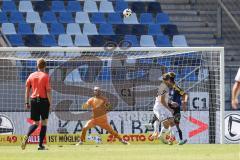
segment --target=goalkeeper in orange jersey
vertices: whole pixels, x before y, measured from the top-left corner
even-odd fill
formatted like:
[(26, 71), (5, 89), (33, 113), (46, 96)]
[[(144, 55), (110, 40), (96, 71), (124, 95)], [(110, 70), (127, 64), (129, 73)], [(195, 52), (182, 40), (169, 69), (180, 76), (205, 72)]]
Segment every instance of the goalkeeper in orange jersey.
[(119, 139), (120, 142), (124, 144), (128, 144), (128, 142), (124, 141), (119, 134), (115, 131), (113, 129), (108, 122), (107, 113), (111, 106), (106, 97), (102, 96), (101, 91), (102, 90), (98, 87), (94, 87), (94, 96), (89, 99), (88, 100), (82, 107), (83, 109), (87, 109), (88, 107), (92, 107), (93, 115), (93, 117), (87, 122), (82, 130), (82, 132), (80, 140), (76, 145), (79, 145), (85, 142), (86, 134), (87, 130), (96, 126), (98, 126), (107, 131), (114, 136)]

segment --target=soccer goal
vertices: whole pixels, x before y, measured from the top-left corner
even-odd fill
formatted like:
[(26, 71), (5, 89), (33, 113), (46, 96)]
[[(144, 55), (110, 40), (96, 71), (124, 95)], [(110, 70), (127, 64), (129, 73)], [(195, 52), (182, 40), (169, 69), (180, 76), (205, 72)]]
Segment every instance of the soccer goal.
[[(173, 47), (159, 48), (140, 47), (124, 49), (118, 48), (110, 51), (103, 48), (96, 48), (92, 47), (82, 48), (69, 47), (71, 48), (51, 47), (47, 48), (41, 47), (14, 47), (10, 48), (0, 47), (0, 110), (1, 120), (6, 119), (5, 121), (1, 121), (0, 125), (9, 129), (0, 129), (0, 134), (24, 134), (31, 120), (28, 119), (29, 113), (24, 108), (24, 102), (25, 82), (30, 73), (36, 71), (36, 60), (43, 57), (47, 62), (47, 72), (51, 75), (51, 80), (53, 99), (52, 113), (50, 115), (48, 133), (54, 134), (63, 132), (68, 133), (77, 133), (91, 116), (91, 112), (82, 109), (81, 106), (93, 93), (93, 87), (98, 86), (103, 89), (103, 93), (109, 100), (113, 107), (109, 115), (109, 120), (111, 124), (119, 133), (128, 134), (145, 133), (146, 131), (143, 124), (148, 122), (152, 115), (152, 110), (158, 87), (162, 81), (161, 77), (163, 73), (171, 71), (176, 72), (176, 82), (189, 94), (187, 114), (182, 115), (181, 126), (185, 135), (189, 140), (190, 143), (224, 143), (224, 49), (220, 47), (199, 47), (177, 48)], [(97, 128), (91, 132), (100, 132)]]

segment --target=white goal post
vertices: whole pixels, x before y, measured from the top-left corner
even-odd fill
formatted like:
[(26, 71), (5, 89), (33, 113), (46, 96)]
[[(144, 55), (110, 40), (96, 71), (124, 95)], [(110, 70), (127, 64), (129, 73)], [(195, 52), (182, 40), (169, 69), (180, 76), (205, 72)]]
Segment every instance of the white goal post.
[[(16, 125), (16, 121), (21, 121), (27, 118), (28, 114), (23, 108), (24, 102), (24, 94), (25, 80), (30, 73), (36, 70), (36, 60), (43, 57), (47, 62), (47, 70), (51, 77), (53, 92), (53, 114), (50, 115), (49, 125), (55, 126), (47, 131), (51, 133), (57, 133), (59, 128), (59, 122), (65, 123), (73, 121), (84, 121), (89, 118), (90, 112), (81, 110), (81, 104), (91, 96), (92, 92), (92, 87), (96, 85), (104, 89), (103, 93), (107, 96), (114, 107), (110, 114), (110, 118), (118, 130), (118, 120), (116, 116), (123, 118), (123, 124), (129, 123), (120, 114), (135, 112), (139, 112), (139, 117), (142, 112), (150, 115), (152, 109), (157, 88), (161, 82), (161, 77), (164, 72), (173, 71), (177, 74), (176, 81), (189, 95), (188, 110), (188, 116), (200, 121), (200, 123), (207, 124), (207, 129), (202, 131), (197, 130), (201, 125), (197, 124), (192, 121), (183, 129), (190, 138), (190, 143), (224, 143), (224, 109), (225, 103), (224, 94), (224, 47), (218, 47), (142, 47), (120, 48), (84, 47), (80, 48), (76, 47), (1, 47), (0, 50), (0, 115), (5, 115), (11, 119), (13, 125), (13, 134), (24, 134), (21, 128), (26, 128), (26, 123)], [(139, 132), (143, 130), (142, 125), (142, 120), (137, 117), (139, 122)], [(120, 132), (128, 133), (134, 130), (127, 127)], [(69, 125), (68, 132), (73, 134), (74, 126)], [(75, 114), (80, 112), (85, 114)]]

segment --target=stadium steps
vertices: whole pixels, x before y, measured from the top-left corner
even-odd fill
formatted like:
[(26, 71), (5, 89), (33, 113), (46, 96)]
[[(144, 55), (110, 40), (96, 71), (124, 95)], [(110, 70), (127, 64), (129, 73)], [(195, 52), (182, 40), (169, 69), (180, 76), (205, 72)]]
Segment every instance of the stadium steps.
[(237, 66), (239, 67), (240, 58), (239, 49), (239, 45), (226, 45), (225, 43), (225, 66)]
[(158, 2), (160, 2), (162, 4), (174, 4), (172, 3), (177, 4), (185, 4), (190, 3), (190, 0), (158, 0)]
[(178, 31), (184, 33), (208, 33), (210, 34), (216, 31), (216, 28), (214, 27), (195, 27), (189, 26), (191, 27), (184, 27), (186, 26), (182, 27), (178, 26)]
[(196, 15), (181, 15), (183, 14), (177, 15), (173, 14), (173, 15), (168, 13), (167, 9), (165, 12), (169, 14), (170, 20), (170, 21), (174, 22), (175, 21), (190, 22), (201, 22), (202, 21), (201, 17), (200, 17)]
[(179, 27), (214, 27), (217, 25), (215, 23), (207, 22), (194, 22), (188, 23), (180, 21), (175, 21), (174, 24), (175, 24)]
[(192, 39), (196, 38), (194, 39), (202, 38), (209, 39), (213, 39), (214, 37), (214, 35), (210, 34), (205, 33), (207, 34), (202, 33), (204, 34), (188, 34), (184, 36), (188, 39)]
[[(216, 10), (217, 6), (217, 1), (215, 0), (199, 0), (197, 4), (197, 6), (192, 5), (194, 6), (192, 7), (195, 7), (195, 9), (202, 10)], [(226, 6), (228, 8), (232, 10), (239, 10), (239, 6), (234, 4), (239, 4), (239, 0), (222, 0), (223, 2)], [(207, 8), (206, 6), (207, 4)]]
[(210, 38), (204, 38), (206, 37), (202, 38), (188, 38), (187, 36), (186, 40), (187, 39), (189, 45), (192, 46), (215, 46), (217, 42), (216, 39)]
[[(222, 27), (223, 45), (225, 48), (225, 65), (228, 65), (239, 66), (240, 58), (240, 32), (236, 28), (232, 21), (227, 16), (225, 12), (223, 12), (222, 22)], [(202, 1), (198, 1), (198, 4), (192, 7), (196, 10), (200, 11), (199, 14), (202, 18), (209, 22), (213, 22), (216, 23), (217, 9), (217, 5), (215, 0), (200, 0)], [(240, 23), (240, 5), (239, 0), (223, 0), (223, 2), (226, 6), (231, 12), (238, 22)]]
[(181, 10), (182, 11), (191, 9), (191, 5), (183, 4), (178, 4), (175, 3), (171, 4), (161, 4), (161, 8), (164, 10), (172, 10), (177, 11)]
[(168, 10), (168, 14), (175, 15), (186, 15), (184, 16), (191, 15), (198, 15), (198, 12), (197, 11), (187, 10)]
[(161, 5), (162, 9), (164, 12), (169, 14), (170, 20), (173, 24), (177, 25), (178, 27), (179, 34), (182, 34), (186, 36), (187, 42), (189, 46), (213, 46), (217, 44), (217, 42), (214, 35), (216, 31), (216, 24), (213, 22), (207, 22), (206, 20), (199, 16), (199, 11), (192, 8), (190, 1), (181, 1), (181, 2), (177, 0), (173, 1), (173, 0), (171, 2), (169, 1), (162, 4)]

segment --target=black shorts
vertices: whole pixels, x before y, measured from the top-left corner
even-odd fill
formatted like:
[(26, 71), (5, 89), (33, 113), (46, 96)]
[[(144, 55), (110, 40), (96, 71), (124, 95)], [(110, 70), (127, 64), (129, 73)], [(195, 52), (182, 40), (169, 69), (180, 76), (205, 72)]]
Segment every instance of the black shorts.
[(43, 120), (48, 119), (49, 113), (49, 109), (50, 105), (48, 99), (46, 98), (33, 98), (35, 99), (31, 99), (31, 119), (34, 121), (39, 121), (40, 119)]

